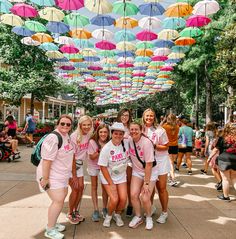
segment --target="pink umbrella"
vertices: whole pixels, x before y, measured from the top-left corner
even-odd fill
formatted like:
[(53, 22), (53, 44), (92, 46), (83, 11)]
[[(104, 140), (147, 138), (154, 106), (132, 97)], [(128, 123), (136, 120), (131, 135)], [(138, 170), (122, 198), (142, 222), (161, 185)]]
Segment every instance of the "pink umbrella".
[(161, 68), (160, 71), (173, 71), (175, 69), (173, 67), (169, 66), (165, 66)]
[(168, 57), (166, 56), (154, 56), (150, 59), (153, 61), (164, 61), (168, 59)]
[(135, 66), (131, 63), (121, 63), (117, 65), (119, 66), (117, 67), (124, 68), (134, 67)]
[(20, 4), (15, 4), (10, 10), (13, 14), (23, 17), (36, 17), (38, 14), (37, 10), (33, 7), (27, 4), (23, 3), (18, 3)]
[(151, 41), (157, 39), (157, 34), (153, 32), (146, 30), (144, 30), (136, 34), (136, 38), (139, 40), (144, 41)]
[(84, 7), (84, 0), (55, 0), (56, 5), (60, 7), (61, 9), (66, 10), (77, 10), (83, 7)]
[(104, 40), (101, 41), (96, 43), (95, 46), (97, 48), (104, 50), (111, 50), (116, 49), (116, 45), (108, 41)]
[(205, 16), (199, 15), (192, 15), (194, 16), (190, 16), (187, 20), (186, 25), (188, 27), (201, 27), (206, 25), (210, 23), (211, 21), (211, 19)]
[(95, 71), (99, 71), (103, 69), (101, 66), (89, 66), (88, 69), (91, 70)]
[(109, 80), (114, 80), (112, 81), (119, 80), (119, 77), (117, 76), (110, 76), (106, 78)]
[(72, 45), (62, 45), (64, 46), (60, 47), (60, 51), (64, 53), (73, 54), (75, 54), (79, 52), (79, 49)]
[(87, 78), (83, 81), (85, 82), (90, 83), (96, 82), (97, 81), (93, 78)]
[(145, 77), (145, 73), (143, 72), (144, 73), (140, 72), (139, 73), (135, 73), (131, 75), (134, 77)]
[(75, 70), (75, 67), (74, 66), (70, 66), (64, 65), (65, 66), (61, 66), (60, 69), (65, 70), (69, 70), (67, 71), (74, 70)]

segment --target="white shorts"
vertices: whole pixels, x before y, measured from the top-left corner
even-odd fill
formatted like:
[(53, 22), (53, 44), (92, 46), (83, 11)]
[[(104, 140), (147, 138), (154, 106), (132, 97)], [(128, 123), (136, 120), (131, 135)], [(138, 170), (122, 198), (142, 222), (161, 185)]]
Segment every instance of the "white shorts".
[(77, 177), (83, 177), (84, 176), (83, 167), (84, 166), (80, 167), (80, 168), (76, 170), (76, 173)]
[[(126, 173), (124, 173), (118, 178), (120, 179), (113, 178), (111, 175), (111, 178), (114, 184), (119, 184), (127, 182), (127, 177)], [(108, 184), (108, 183), (103, 175), (101, 171), (100, 171), (99, 175), (101, 183), (104, 184)]]
[(161, 159), (157, 159), (157, 161), (156, 159), (157, 165), (156, 164), (158, 175), (164, 175), (169, 173), (171, 169), (171, 166), (169, 158), (165, 158)]
[[(59, 180), (49, 179), (50, 190), (51, 189), (60, 189), (67, 188), (68, 186), (68, 181), (70, 180), (65, 179)], [(44, 190), (41, 186), (39, 181), (38, 180), (39, 188), (40, 192), (44, 192)]]
[(88, 166), (87, 171), (90, 177), (91, 176), (98, 176), (100, 171), (100, 169), (96, 169), (91, 167), (89, 167)]
[[(158, 179), (158, 172), (156, 168), (154, 167), (152, 171), (150, 181), (156, 182)], [(144, 171), (143, 173), (139, 172), (133, 170), (132, 172), (132, 176), (135, 176), (143, 180), (144, 180), (145, 175)]]

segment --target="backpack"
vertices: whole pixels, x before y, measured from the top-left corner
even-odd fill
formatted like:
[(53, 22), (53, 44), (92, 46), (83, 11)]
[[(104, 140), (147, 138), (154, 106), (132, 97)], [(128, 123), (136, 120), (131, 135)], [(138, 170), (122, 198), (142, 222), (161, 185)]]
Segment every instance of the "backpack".
[[(40, 162), (41, 158), (41, 150), (42, 144), (44, 140), (49, 134), (46, 134), (48, 135), (43, 136), (39, 141), (35, 147), (33, 153), (31, 155), (31, 163), (36, 166), (38, 166)], [(61, 148), (63, 141), (62, 137), (58, 132), (54, 131), (53, 130), (50, 134), (55, 134), (58, 138), (58, 151)]]

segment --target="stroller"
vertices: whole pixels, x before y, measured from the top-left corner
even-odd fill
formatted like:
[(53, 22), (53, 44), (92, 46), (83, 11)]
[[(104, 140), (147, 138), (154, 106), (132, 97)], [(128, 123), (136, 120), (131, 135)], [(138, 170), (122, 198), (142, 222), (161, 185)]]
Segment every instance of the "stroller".
[(12, 147), (8, 147), (5, 142), (0, 142), (0, 161), (4, 161), (8, 160), (6, 161), (11, 162), (12, 160), (19, 159), (20, 157), (19, 153), (15, 154), (17, 153), (14, 153), (12, 149), (10, 148)]

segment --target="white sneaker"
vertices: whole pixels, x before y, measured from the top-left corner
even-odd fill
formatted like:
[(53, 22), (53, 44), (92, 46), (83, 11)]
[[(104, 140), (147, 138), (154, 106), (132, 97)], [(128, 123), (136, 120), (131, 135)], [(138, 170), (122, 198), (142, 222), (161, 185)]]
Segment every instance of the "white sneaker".
[(129, 225), (129, 227), (133, 228), (137, 228), (139, 225), (143, 223), (142, 217), (134, 216), (130, 222)]
[(162, 212), (160, 216), (156, 221), (161, 224), (167, 223), (166, 222), (168, 217), (168, 213), (166, 212)]
[(120, 214), (118, 214), (114, 213), (113, 218), (113, 219), (116, 223), (117, 226), (120, 227), (124, 226), (124, 223), (122, 219)]
[(58, 232), (62, 232), (65, 231), (66, 227), (66, 226), (59, 223), (56, 223), (55, 227)]
[(107, 214), (103, 223), (103, 226), (106, 227), (110, 227), (112, 216), (110, 216)]
[[(153, 205), (152, 204), (151, 211), (151, 217), (156, 214), (157, 208)], [(144, 217), (146, 217), (146, 213), (144, 213)]]
[(44, 234), (45, 237), (52, 239), (63, 239), (64, 237), (64, 235), (62, 233), (58, 232), (56, 228), (55, 227), (51, 229), (46, 229), (45, 233)]
[(169, 186), (173, 186), (173, 187), (178, 185), (180, 183), (178, 181), (174, 180), (170, 180), (168, 183)]
[(152, 217), (146, 217), (146, 225), (145, 229), (148, 230), (152, 230), (153, 226), (153, 222)]

